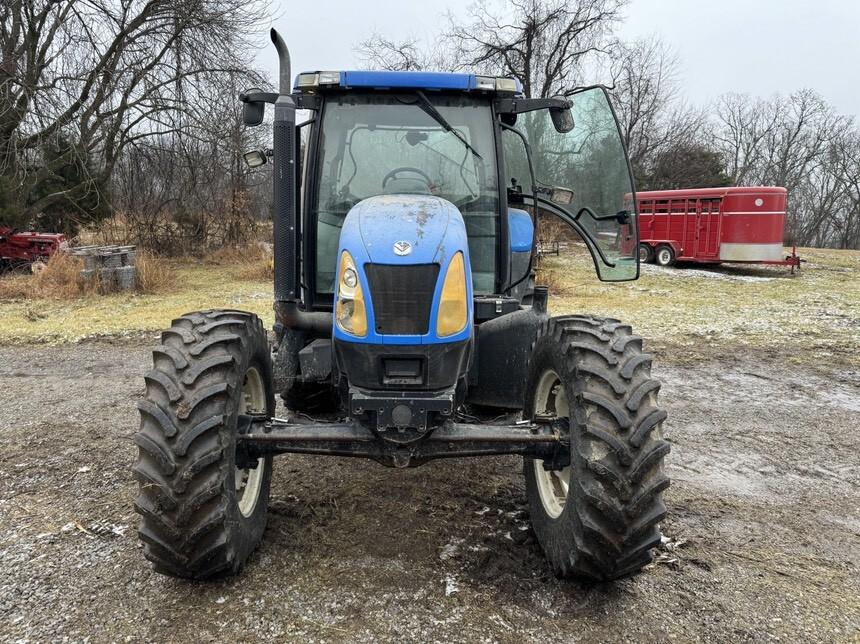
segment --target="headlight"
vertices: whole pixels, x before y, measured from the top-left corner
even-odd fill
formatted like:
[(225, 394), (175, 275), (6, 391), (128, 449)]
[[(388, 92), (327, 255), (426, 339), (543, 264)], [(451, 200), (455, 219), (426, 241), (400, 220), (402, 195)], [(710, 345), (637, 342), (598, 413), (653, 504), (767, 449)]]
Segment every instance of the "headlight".
[(346, 333), (359, 337), (364, 337), (367, 332), (367, 320), (365, 304), (362, 290), (358, 277), (354, 261), (347, 251), (342, 252), (338, 273), (338, 290), (335, 311), (335, 318), (337, 326)]
[(468, 308), (464, 259), (462, 252), (458, 252), (454, 256), (448, 266), (443, 285), (437, 317), (436, 326), (438, 336), (443, 337), (454, 335), (462, 331), (466, 326), (468, 319)]
[(344, 271), (342, 280), (344, 285), (349, 288), (353, 288), (357, 285), (358, 281), (356, 272), (351, 268), (347, 267)]

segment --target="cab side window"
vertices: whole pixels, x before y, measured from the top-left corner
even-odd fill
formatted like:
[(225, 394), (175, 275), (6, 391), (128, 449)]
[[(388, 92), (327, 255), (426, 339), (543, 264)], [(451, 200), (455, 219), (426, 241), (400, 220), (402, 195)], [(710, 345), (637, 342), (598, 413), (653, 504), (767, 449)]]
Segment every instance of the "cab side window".
[(509, 189), (517, 190), (521, 188), (523, 192), (532, 193), (531, 178), (529, 168), (527, 152), (523, 141), (517, 133), (502, 128), (502, 137), (506, 184)]

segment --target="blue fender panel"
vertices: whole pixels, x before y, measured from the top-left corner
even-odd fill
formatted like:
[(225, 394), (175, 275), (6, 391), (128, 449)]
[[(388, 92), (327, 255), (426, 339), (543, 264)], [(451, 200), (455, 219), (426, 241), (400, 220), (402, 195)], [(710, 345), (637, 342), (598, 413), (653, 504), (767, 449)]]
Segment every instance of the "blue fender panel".
[[(472, 333), (472, 280), (466, 229), (461, 213), (454, 205), (446, 200), (431, 195), (381, 195), (362, 200), (347, 213), (341, 232), (338, 259), (345, 249), (351, 254), (357, 266), (368, 315), (368, 333), (362, 339), (342, 332), (333, 321), (334, 336), (339, 340), (358, 343), (403, 345), (459, 342), (470, 338)], [(428, 333), (423, 335), (377, 335), (373, 309), (373, 295), (370, 290), (364, 266), (369, 263), (395, 265), (406, 265), (435, 263), (441, 266), (433, 297)], [(442, 287), (450, 260), (458, 251), (463, 253), (465, 261), (468, 320), (463, 332), (442, 338), (437, 335), (435, 327)], [(408, 242), (412, 249), (408, 255), (397, 255), (394, 251), (395, 242)]]
[(530, 214), (523, 210), (512, 208), (508, 208), (508, 214), (510, 237), (510, 244), (512, 252), (531, 252), (533, 247), (534, 235), (534, 225)]

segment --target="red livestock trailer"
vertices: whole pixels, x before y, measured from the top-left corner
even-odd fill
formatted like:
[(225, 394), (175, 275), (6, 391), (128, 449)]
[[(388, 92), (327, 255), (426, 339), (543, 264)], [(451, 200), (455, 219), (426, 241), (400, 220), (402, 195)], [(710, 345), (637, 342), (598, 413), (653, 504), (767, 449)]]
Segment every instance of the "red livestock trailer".
[(781, 187), (725, 187), (641, 192), (636, 194), (638, 204), (641, 260), (669, 267), (677, 261), (704, 263), (755, 263), (799, 266), (800, 260), (795, 251), (788, 255), (784, 253), (783, 241), (787, 190)]

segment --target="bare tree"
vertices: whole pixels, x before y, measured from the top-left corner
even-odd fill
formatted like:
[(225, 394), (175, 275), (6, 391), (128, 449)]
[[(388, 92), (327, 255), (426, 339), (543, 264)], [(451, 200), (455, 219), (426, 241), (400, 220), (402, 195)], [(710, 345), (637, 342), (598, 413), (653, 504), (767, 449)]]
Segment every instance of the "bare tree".
[(402, 71), (412, 71), (423, 70), (435, 67), (439, 69), (447, 68), (450, 64), (443, 60), (440, 52), (423, 49), (419, 40), (413, 37), (399, 41), (395, 41), (375, 33), (355, 47), (355, 52), (368, 68), (385, 70)]
[[(213, 97), (209, 91), (214, 79), (229, 73), (247, 73), (247, 66), (239, 59), (248, 47), (244, 40), (262, 15), (261, 5), (254, 0), (189, 0), (13, 0), (0, 6), (0, 187), (6, 202), (6, 216), (25, 222), (44, 209), (63, 201), (73, 209), (83, 195), (99, 194), (124, 151), (137, 143), (177, 133), (194, 136), (193, 125), (203, 123), (207, 106), (203, 99), (232, 100), (232, 97)], [(60, 137), (71, 142), (87, 172), (70, 182), (54, 181), (57, 189), (45, 190), (68, 160), (45, 155), (44, 150)]]
[(838, 209), (832, 238), (838, 240), (837, 245), (842, 248), (860, 248), (860, 131), (854, 126), (843, 136), (839, 137), (834, 145), (832, 158), (836, 182), (842, 197), (841, 207)]
[(611, 44), (611, 33), (627, 0), (516, 0), (500, 5), (481, 0), (470, 7), (464, 21), (450, 14), (448, 30), (438, 37), (438, 46), (423, 49), (415, 37), (397, 41), (375, 34), (356, 47), (357, 54), (368, 67), (396, 70), (413, 70), (430, 68), (479, 70), (485, 73), (517, 77), (522, 82), (525, 95), (531, 97), (548, 97), (559, 93), (575, 84), (577, 73), (594, 58), (606, 55)]
[[(642, 179), (653, 172), (653, 166), (659, 157), (663, 170), (678, 166), (668, 163), (673, 150), (695, 155), (702, 146), (702, 131), (707, 121), (706, 114), (701, 110), (690, 108), (682, 101), (677, 72), (678, 58), (662, 40), (653, 37), (629, 43), (617, 43), (613, 51), (613, 58), (610, 68), (614, 90), (612, 96), (622, 135), (637, 179)], [(690, 173), (669, 180), (674, 185), (685, 180)]]
[(245, 76), (226, 75), (212, 86), (205, 128), (190, 124), (191, 134), (169, 133), (151, 137), (135, 142), (126, 148), (116, 165), (111, 184), (113, 204), (118, 212), (128, 241), (169, 253), (188, 253), (225, 245), (241, 244), (253, 238), (261, 220), (269, 217), (270, 191), (266, 189), (270, 166), (251, 171), (244, 162), (241, 154), (248, 149), (266, 147), (268, 134), (265, 128), (246, 128), (242, 123), (240, 106), (236, 100), (216, 100), (216, 96), (232, 97), (237, 94)]
[(714, 141), (726, 160), (728, 172), (738, 185), (776, 185), (786, 187), (789, 194), (787, 234), (791, 240), (801, 244), (821, 242), (822, 238), (832, 239), (831, 226), (841, 199), (836, 193), (842, 183), (833, 176), (834, 148), (842, 134), (852, 127), (850, 121), (840, 115), (816, 93), (810, 90), (801, 90), (786, 97), (776, 96), (769, 100), (756, 99), (748, 96), (732, 94), (721, 97), (715, 111)]
[(500, 10), (484, 0), (472, 6), (464, 23), (449, 16), (450, 26), (446, 37), (461, 68), (482, 69), (489, 73), (514, 76), (522, 82), (525, 95), (529, 97), (550, 97), (575, 84), (577, 74), (596, 57), (607, 55), (611, 44), (610, 38), (626, 0), (513, 0), (505, 5), (508, 10)]

